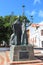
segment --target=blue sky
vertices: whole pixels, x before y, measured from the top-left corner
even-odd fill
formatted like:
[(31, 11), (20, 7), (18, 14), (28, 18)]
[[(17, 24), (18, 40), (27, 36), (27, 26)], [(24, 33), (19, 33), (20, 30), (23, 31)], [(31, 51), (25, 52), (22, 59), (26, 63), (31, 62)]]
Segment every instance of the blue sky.
[(25, 7), (25, 14), (28, 18), (29, 20), (31, 15), (33, 16), (33, 21), (34, 23), (38, 23), (42, 21), (43, 21), (43, 0), (0, 0), (0, 16), (4, 16), (9, 15), (12, 13), (10, 12), (14, 12), (14, 15), (18, 15), (16, 16), (22, 15), (22, 6), (24, 3)]

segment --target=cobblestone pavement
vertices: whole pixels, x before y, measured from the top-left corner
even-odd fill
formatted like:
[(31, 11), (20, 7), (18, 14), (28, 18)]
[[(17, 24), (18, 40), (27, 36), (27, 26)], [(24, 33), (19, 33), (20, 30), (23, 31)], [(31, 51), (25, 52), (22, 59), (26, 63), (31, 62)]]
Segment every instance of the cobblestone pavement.
[(8, 62), (10, 62), (9, 53), (9, 51), (0, 51), (0, 65), (7, 65)]
[[(8, 51), (0, 51), (0, 65), (8, 65), (9, 62), (10, 64), (10, 57), (9, 53), (11, 52)], [(32, 63), (30, 64), (19, 64), (20, 65), (43, 65), (43, 63)], [(14, 63), (13, 65), (15, 65)], [(17, 64), (17, 65), (18, 65), (18, 64)]]

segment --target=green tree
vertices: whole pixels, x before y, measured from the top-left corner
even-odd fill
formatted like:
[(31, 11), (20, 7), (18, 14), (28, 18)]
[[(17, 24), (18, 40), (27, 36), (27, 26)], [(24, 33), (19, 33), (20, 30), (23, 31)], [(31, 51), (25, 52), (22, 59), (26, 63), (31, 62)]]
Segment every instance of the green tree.
[[(18, 19), (18, 16), (12, 16), (8, 15), (10, 16), (3, 16), (5, 17), (0, 16), (0, 43), (2, 40), (6, 41), (7, 44), (9, 44), (9, 40), (11, 35), (13, 32), (11, 26), (14, 21)], [(22, 21), (23, 23), (23, 19), (25, 19), (29, 22), (30, 22), (27, 18), (26, 16), (20, 16), (19, 18), (21, 23)]]

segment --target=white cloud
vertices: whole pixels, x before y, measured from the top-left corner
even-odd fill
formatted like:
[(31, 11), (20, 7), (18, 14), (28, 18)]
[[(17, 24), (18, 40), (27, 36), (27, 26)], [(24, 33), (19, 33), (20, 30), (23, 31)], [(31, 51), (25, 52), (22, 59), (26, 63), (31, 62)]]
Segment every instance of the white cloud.
[(36, 13), (37, 12), (33, 10), (31, 13), (32, 16), (33, 14), (33, 17)]
[(38, 24), (43, 24), (43, 21), (42, 21)]
[(43, 17), (43, 11), (41, 10), (40, 10), (38, 15), (40, 16), (38, 17)]
[(39, 0), (34, 0), (34, 4), (39, 3), (40, 5), (41, 1)]
[(29, 12), (31, 11), (26, 11), (26, 14), (29, 15), (33, 15), (33, 17), (36, 13), (36, 11), (32, 10), (34, 11)]

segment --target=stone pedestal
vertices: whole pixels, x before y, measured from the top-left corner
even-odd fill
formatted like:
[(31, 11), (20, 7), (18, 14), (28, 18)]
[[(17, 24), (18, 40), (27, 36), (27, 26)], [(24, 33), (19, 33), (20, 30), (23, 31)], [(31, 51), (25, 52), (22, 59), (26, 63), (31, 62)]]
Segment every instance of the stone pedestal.
[(33, 60), (34, 59), (34, 55), (33, 48), (31, 45), (15, 45), (17, 46), (13, 45), (12, 45), (10, 49), (10, 60), (13, 61), (24, 61)]

